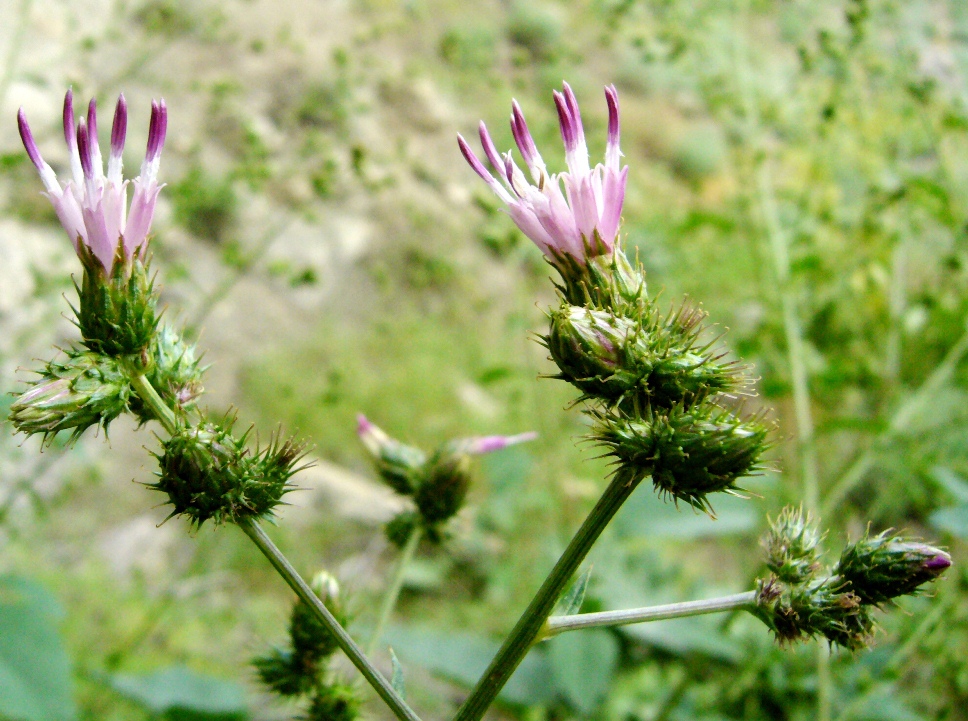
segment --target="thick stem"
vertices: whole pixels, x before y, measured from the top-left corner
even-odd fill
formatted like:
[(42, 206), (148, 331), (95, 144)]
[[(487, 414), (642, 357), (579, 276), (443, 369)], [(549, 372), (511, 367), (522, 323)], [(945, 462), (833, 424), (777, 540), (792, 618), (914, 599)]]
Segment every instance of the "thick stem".
[(130, 380), (137, 394), (144, 404), (150, 408), (157, 421), (171, 434), (176, 433), (177, 421), (174, 411), (167, 405), (144, 375), (140, 374), (131, 374)]
[(398, 600), (404, 581), (406, 569), (415, 554), (423, 535), (422, 526), (416, 525), (409, 535), (399, 558), (396, 570), (383, 600), (378, 617), (366, 650), (367, 655), (373, 656)]
[(270, 562), (276, 570), (304, 603), (312, 609), (317, 617), (333, 635), (338, 645), (397, 717), (402, 721), (420, 721), (419, 717), (414, 713), (386, 679), (372, 664), (360, 648), (291, 565), (288, 560), (273, 543), (258, 524), (250, 519), (246, 519), (237, 523)]
[(564, 632), (588, 628), (617, 626), (700, 615), (750, 608), (755, 604), (756, 591), (750, 591), (723, 597), (623, 610), (549, 617), (541, 636), (542, 641)]
[(567, 547), (557, 563), (477, 684), (456, 714), (454, 721), (479, 721), (531, 647), (537, 638), (566, 585), (585, 558), (594, 543), (612, 518), (637, 485), (638, 480), (620, 473), (613, 477), (608, 487)]

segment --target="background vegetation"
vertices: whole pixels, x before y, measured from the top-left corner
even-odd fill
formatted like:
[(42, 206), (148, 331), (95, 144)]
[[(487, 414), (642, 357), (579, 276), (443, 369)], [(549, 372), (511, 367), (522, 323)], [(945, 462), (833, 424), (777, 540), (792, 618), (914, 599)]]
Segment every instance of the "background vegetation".
[[(273, 534), (305, 574), (328, 567), (349, 592), (357, 631), (367, 628), (394, 557), (379, 529), (394, 508), (375, 484), (353, 427), (361, 410), (396, 437), (429, 449), (454, 436), (539, 430), (540, 441), (483, 459), (469, 509), (442, 550), (425, 548), (412, 568), (390, 641), (407, 670), (408, 696), (426, 719), (446, 718), (515, 619), (601, 488), (607, 468), (576, 445), (584, 430), (564, 384), (535, 377), (552, 369), (532, 337), (544, 328), (550, 270), (460, 158), (454, 138), (485, 118), (502, 148), (512, 145), (505, 119), (516, 96), (552, 169), (563, 165), (551, 92), (566, 78), (579, 95), (593, 157), (604, 151), (604, 84), (616, 83), (622, 102), (622, 146), (631, 171), (625, 217), (627, 240), (671, 306), (685, 294), (702, 302), (738, 357), (754, 365), (761, 395), (748, 403), (772, 407), (780, 425), (774, 472), (749, 482), (752, 499), (717, 503), (718, 521), (663, 505), (643, 485), (596, 549), (587, 609), (652, 604), (746, 590), (761, 567), (757, 541), (767, 514), (802, 500), (819, 511), (836, 549), (844, 536), (893, 526), (948, 544), (956, 563), (933, 597), (910, 600), (888, 615), (872, 652), (834, 655), (825, 672), (814, 646), (778, 650), (761, 625), (747, 617), (707, 618), (565, 635), (534, 650), (493, 713), (496, 719), (816, 719), (819, 696), (841, 721), (966, 718), (968, 680), (968, 575), (963, 569), (968, 503), (968, 6), (957, 0), (689, 0), (551, 2), (180, 0), (0, 0), (0, 388), (22, 388), (17, 369), (75, 335), (62, 313), (76, 264), (16, 135), (14, 113), (23, 104), (47, 159), (65, 167), (57, 120), (65, 85), (107, 107), (122, 90), (132, 110), (128, 167), (137, 170), (151, 97), (165, 96), (172, 113), (153, 251), (169, 308), (208, 348), (211, 408), (233, 405), (263, 434), (282, 424), (310, 439), (322, 464), (307, 474)], [(3, 719), (291, 718), (293, 712), (261, 694), (247, 660), (283, 638), (290, 595), (236, 529), (187, 533), (139, 484), (151, 481), (150, 437), (118, 422), (106, 438), (87, 438), (72, 451), (0, 436), (0, 670), (16, 677), (0, 707)], [(372, 702), (367, 717), (387, 715)]]

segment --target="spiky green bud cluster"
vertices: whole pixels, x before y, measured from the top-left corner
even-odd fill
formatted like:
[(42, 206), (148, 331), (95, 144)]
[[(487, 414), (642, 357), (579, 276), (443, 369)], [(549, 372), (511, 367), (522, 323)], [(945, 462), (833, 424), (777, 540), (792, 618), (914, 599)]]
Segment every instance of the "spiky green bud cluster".
[(394, 544), (402, 547), (415, 529), (422, 528), (426, 538), (436, 544), (444, 539), (443, 526), (463, 507), (471, 481), (471, 457), (533, 439), (536, 434), (528, 433), (512, 436), (493, 436), (459, 439), (448, 442), (429, 457), (421, 450), (403, 443), (391, 437), (360, 414), (357, 429), (360, 439), (370, 452), (377, 472), (382, 480), (398, 494), (412, 500), (415, 508), (402, 511), (386, 525), (387, 538)]
[[(203, 393), (202, 376), (206, 368), (201, 366), (196, 354), (194, 345), (185, 342), (174, 329), (166, 325), (160, 325), (149, 346), (147, 356), (149, 360), (146, 378), (162, 399), (168, 406), (182, 413), (193, 408), (196, 398)], [(143, 424), (152, 418), (151, 413), (136, 395), (131, 398), (131, 409)]]
[(858, 595), (864, 603), (878, 605), (903, 595), (917, 595), (922, 585), (939, 577), (951, 564), (951, 558), (946, 552), (923, 543), (908, 541), (888, 530), (874, 536), (867, 535), (855, 543), (846, 544), (835, 570), (836, 574), (849, 584), (852, 591)]
[(774, 633), (781, 644), (823, 635), (831, 645), (838, 645), (853, 651), (870, 645), (875, 627), (873, 609), (902, 595), (916, 595), (923, 584), (936, 579), (951, 565), (950, 557), (942, 550), (920, 543), (910, 542), (888, 532), (847, 544), (836, 566), (825, 568), (821, 558), (820, 543), (824, 539), (816, 524), (799, 510), (787, 508), (773, 522), (763, 540), (771, 575), (758, 581), (755, 613)]
[(802, 509), (787, 507), (779, 514), (762, 541), (767, 556), (766, 565), (781, 582), (795, 584), (804, 582), (815, 575), (821, 567), (820, 560), (821, 553), (819, 545), (823, 537), (809, 515), (803, 513)]
[(247, 445), (248, 432), (236, 438), (231, 431), (236, 419), (228, 416), (220, 421), (204, 423), (198, 426), (181, 425), (162, 445), (162, 451), (156, 455), (159, 461), (158, 481), (148, 486), (166, 494), (173, 509), (170, 516), (183, 515), (196, 527), (211, 519), (217, 524), (271, 515), (285, 493), (293, 489), (288, 480), (301, 468), (297, 465), (304, 455), (304, 447), (299, 443), (276, 436), (266, 447), (252, 452)]
[(110, 273), (105, 271), (99, 262), (82, 243), (78, 251), (84, 268), (81, 284), (77, 288), (80, 306), (74, 310), (84, 345), (91, 351), (113, 357), (129, 357), (134, 364), (141, 358), (141, 371), (147, 370), (150, 365), (148, 350), (157, 330), (158, 316), (156, 312), (157, 296), (147, 263), (136, 256), (126, 260), (121, 245)]
[(757, 614), (773, 632), (780, 643), (791, 643), (822, 635), (832, 645), (838, 645), (853, 651), (869, 646), (875, 627), (870, 606), (863, 604), (857, 595), (848, 590), (838, 578), (828, 578), (803, 584), (785, 585), (774, 576), (764, 581), (760, 580), (757, 591)]
[(18, 431), (29, 435), (42, 433), (46, 442), (63, 429), (71, 431), (70, 442), (74, 441), (91, 425), (107, 429), (111, 421), (127, 410), (132, 393), (129, 381), (120, 363), (115, 359), (98, 354), (71, 348), (65, 352), (66, 357), (49, 361), (39, 373), (40, 378), (18, 397), (11, 407), (9, 418)]
[[(335, 638), (319, 620), (309, 606), (299, 599), (294, 603), (290, 617), (288, 647), (274, 649), (268, 654), (252, 661), (262, 682), (275, 693), (286, 698), (308, 698), (307, 720), (350, 721), (357, 717), (359, 702), (353, 688), (334, 679), (328, 669), (329, 660), (338, 648)], [(340, 624), (345, 626), (348, 620), (338, 583), (332, 575), (324, 571), (315, 576), (310, 585), (315, 593)]]
[(628, 477), (636, 481), (651, 475), (654, 486), (660, 494), (688, 504), (712, 514), (707, 495), (713, 492), (737, 493), (736, 480), (756, 468), (760, 451), (766, 442), (767, 429), (756, 419), (743, 419), (711, 403), (690, 407), (682, 404), (666, 409), (649, 408), (636, 419), (630, 418), (616, 409), (608, 409), (591, 413), (597, 420), (593, 438), (608, 449)]
[(738, 491), (737, 480), (761, 469), (760, 459), (768, 444), (768, 428), (761, 416), (746, 417), (726, 407), (722, 400), (742, 391), (749, 383), (743, 367), (724, 359), (724, 352), (706, 338), (703, 311), (686, 305), (665, 315), (647, 295), (643, 271), (632, 266), (618, 245), (612, 253), (585, 258), (581, 264), (565, 256), (553, 263), (562, 275), (560, 307), (550, 313), (550, 330), (543, 340), (560, 371), (557, 376), (578, 388), (594, 422), (591, 438), (605, 447), (618, 463), (616, 471), (633, 484), (650, 475), (657, 492), (712, 514), (709, 493)]

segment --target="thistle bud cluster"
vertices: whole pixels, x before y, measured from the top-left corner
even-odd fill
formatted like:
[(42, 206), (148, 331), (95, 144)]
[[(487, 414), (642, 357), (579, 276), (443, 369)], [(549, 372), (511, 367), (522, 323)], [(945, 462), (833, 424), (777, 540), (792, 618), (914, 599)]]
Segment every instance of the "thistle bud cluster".
[[(91, 426), (106, 428), (120, 413), (133, 412), (143, 423), (154, 417), (131, 389), (132, 377), (144, 374), (170, 407), (182, 414), (202, 391), (201, 372), (193, 345), (185, 343), (173, 329), (161, 324), (157, 295), (147, 253), (151, 221), (160, 187), (156, 176), (167, 129), (167, 109), (163, 101), (152, 103), (148, 145), (140, 176), (129, 182), (122, 178), (122, 154), (127, 130), (128, 108), (122, 95), (114, 112), (106, 172), (98, 141), (96, 104), (92, 100), (84, 117), (75, 119), (73, 92), (68, 91), (64, 104), (63, 121), (72, 177), (63, 184), (42, 157), (22, 109), (17, 117), (26, 152), (39, 173), (49, 199), (80, 260), (83, 271), (80, 283), (75, 283), (79, 301), (73, 311), (81, 336), (81, 348), (69, 348), (39, 372), (39, 379), (15, 401), (10, 418), (18, 430), (28, 434), (43, 433), (46, 440), (61, 430), (69, 430), (73, 441)], [(135, 188), (129, 209), (128, 186)]]
[[(252, 660), (261, 681), (274, 693), (291, 700), (308, 700), (305, 718), (309, 721), (351, 721), (357, 717), (359, 702), (352, 687), (339, 681), (328, 668), (329, 660), (338, 649), (336, 639), (320, 621), (310, 607), (300, 599), (293, 604), (290, 616), (288, 644)], [(310, 584), (314, 592), (341, 625), (345, 626), (348, 619), (338, 582), (332, 575), (324, 571), (316, 575)]]
[(705, 313), (687, 305), (666, 315), (648, 295), (643, 271), (630, 262), (623, 251), (619, 230), (628, 168), (621, 165), (618, 95), (614, 87), (606, 88), (608, 135), (604, 163), (591, 169), (578, 104), (568, 84), (555, 97), (568, 171), (549, 175), (516, 102), (511, 113), (511, 132), (533, 180), (531, 184), (508, 152), (501, 157), (482, 122), (479, 134), (486, 158), (502, 182), (498, 182), (461, 137), (458, 145), (470, 165), (507, 205), (507, 211), (519, 228), (534, 241), (561, 277), (558, 308), (550, 311), (550, 331), (542, 339), (559, 370), (558, 377), (577, 387), (594, 423), (591, 436), (616, 460), (616, 474), (632, 485), (650, 475), (658, 492), (711, 513), (709, 493), (738, 491), (737, 480), (760, 469), (760, 457), (767, 446), (767, 428), (761, 417), (746, 417), (728, 408), (725, 401), (749, 385), (744, 368), (727, 359), (702, 326)]
[(508, 446), (534, 439), (537, 434), (525, 433), (513, 436), (490, 436), (466, 438), (450, 441), (430, 455), (417, 448), (405, 444), (391, 437), (360, 414), (357, 429), (358, 435), (372, 456), (375, 468), (382, 481), (398, 494), (411, 500), (412, 507), (400, 513), (386, 525), (387, 538), (394, 544), (402, 547), (415, 529), (420, 528), (429, 540), (436, 543), (443, 540), (443, 527), (463, 507), (472, 478), (471, 460), (473, 456), (499, 450)]
[(248, 446), (249, 430), (237, 437), (233, 433), (235, 418), (228, 416), (217, 422), (206, 422), (196, 425), (183, 424), (163, 443), (161, 451), (155, 454), (159, 462), (158, 480), (148, 487), (166, 494), (173, 509), (169, 517), (183, 515), (197, 528), (210, 518), (216, 524), (271, 516), (285, 494), (294, 488), (289, 482), (292, 476), (304, 467), (299, 465), (305, 454), (303, 444), (276, 436), (265, 447), (252, 451)]
[(873, 610), (903, 595), (918, 595), (925, 583), (937, 579), (951, 564), (950, 556), (942, 550), (922, 543), (910, 541), (888, 531), (846, 545), (837, 563), (831, 567), (823, 565), (820, 546), (823, 537), (816, 524), (799, 510), (787, 507), (774, 521), (763, 540), (770, 576), (758, 581), (755, 614), (770, 628), (781, 643), (822, 636), (831, 644), (855, 651), (870, 645), (876, 627)]

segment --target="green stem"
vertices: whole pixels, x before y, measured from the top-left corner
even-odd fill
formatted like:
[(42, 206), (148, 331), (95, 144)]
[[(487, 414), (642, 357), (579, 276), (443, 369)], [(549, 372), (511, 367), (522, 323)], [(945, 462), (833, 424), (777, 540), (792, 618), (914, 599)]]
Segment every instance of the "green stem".
[(389, 707), (396, 717), (402, 721), (420, 721), (419, 717), (412, 711), (387, 680), (369, 660), (360, 648), (339, 623), (256, 522), (250, 519), (244, 519), (238, 524), (302, 601), (313, 610), (316, 616), (332, 634), (342, 650)]
[[(339, 623), (256, 522), (251, 517), (239, 521), (238, 525), (255, 544), (276, 570), (304, 603), (312, 609), (317, 617), (332, 634), (340, 647), (397, 717), (402, 721), (421, 721), (418, 717), (367, 658), (359, 647)], [(151, 410), (157, 420), (172, 434), (176, 431), (177, 420), (174, 411), (167, 405), (144, 375), (132, 374), (131, 383), (139, 397)]]
[(968, 332), (966, 332), (950, 350), (924, 383), (901, 406), (891, 420), (889, 426), (874, 441), (851, 465), (828, 492), (821, 510), (822, 515), (829, 512), (841, 504), (843, 500), (864, 477), (873, 465), (880, 449), (906, 429), (914, 418), (925, 409), (927, 405), (950, 379), (962, 359), (968, 352)]
[(156, 419), (171, 434), (175, 434), (177, 427), (177, 420), (174, 412), (159, 395), (145, 375), (139, 374), (132, 374), (130, 378), (131, 383), (142, 402), (150, 408)]
[(586, 556), (594, 543), (612, 518), (639, 482), (620, 473), (613, 477), (607, 489), (575, 535), (485, 672), (456, 714), (454, 721), (479, 721), (534, 643), (567, 584)]
[(623, 610), (549, 617), (541, 636), (541, 640), (569, 631), (589, 628), (617, 626), (707, 614), (749, 608), (755, 604), (756, 591), (750, 591), (717, 598)]
[(423, 536), (423, 528), (417, 524), (412, 530), (403, 548), (393, 577), (383, 600), (377, 621), (366, 649), (366, 654), (372, 656), (376, 650), (385, 628), (396, 606), (403, 584), (407, 567), (412, 560)]

